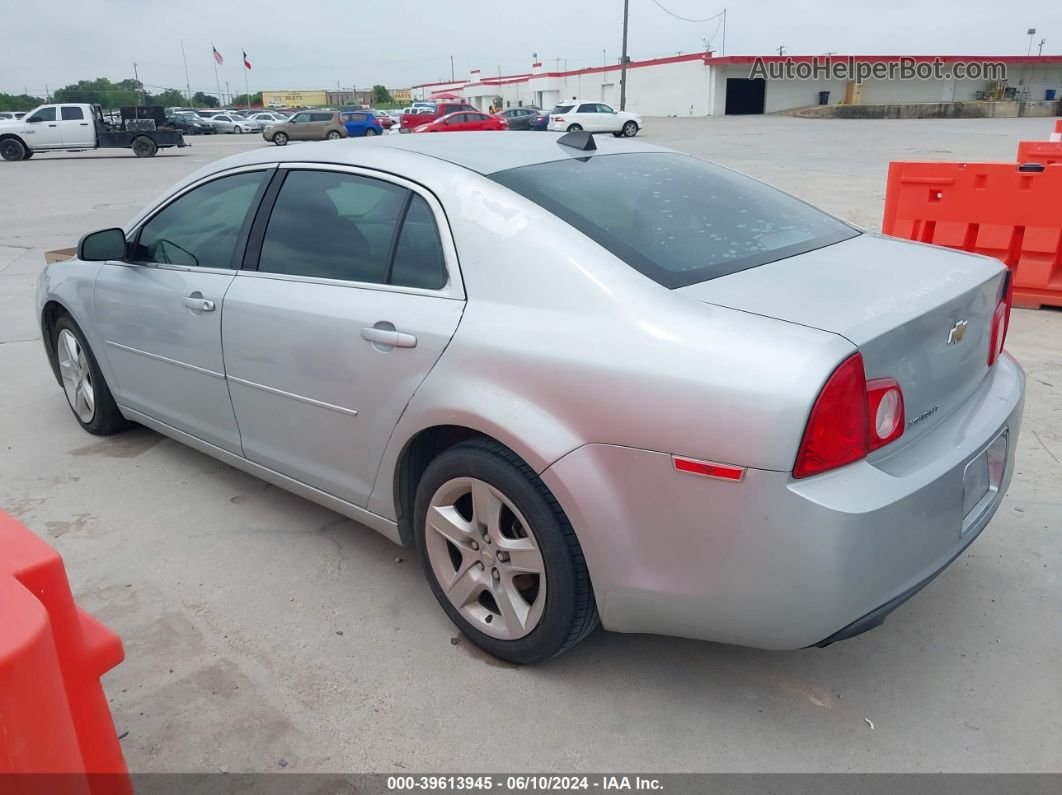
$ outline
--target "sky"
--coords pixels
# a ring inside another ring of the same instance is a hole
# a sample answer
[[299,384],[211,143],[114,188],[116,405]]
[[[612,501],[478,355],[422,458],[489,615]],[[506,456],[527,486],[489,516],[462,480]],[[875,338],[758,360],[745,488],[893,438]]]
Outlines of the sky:
[[[253,67],[247,74],[251,91],[276,89],[367,88],[378,83],[394,88],[451,78],[451,60],[458,79],[478,67],[484,75],[527,73],[535,52],[548,68],[572,69],[617,62],[620,53],[623,0],[455,0],[446,4],[437,0],[308,0],[257,3],[211,0],[48,0],[48,14],[36,14],[23,2],[0,0],[0,17],[10,22],[0,52],[0,92],[39,95],[82,79],[133,77],[133,62],[148,90],[186,87],[181,45],[183,39],[192,91],[217,92],[211,44],[225,57],[217,73],[223,92],[227,80],[232,93],[243,93],[242,51],[246,50]],[[704,50],[706,41],[718,53],[724,44],[721,19],[689,23],[666,13],[701,21],[727,8],[725,54],[771,54],[784,44],[787,54],[1026,54],[1029,44],[1028,28],[1037,28],[1032,50],[1045,37],[1044,54],[1062,54],[1062,0],[890,0],[881,3],[856,0],[630,0],[630,56],[637,59]]]

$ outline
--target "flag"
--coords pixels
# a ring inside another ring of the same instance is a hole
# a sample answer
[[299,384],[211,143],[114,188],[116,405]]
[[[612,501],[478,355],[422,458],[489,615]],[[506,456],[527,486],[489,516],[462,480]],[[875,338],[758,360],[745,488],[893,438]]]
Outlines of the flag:
[[248,57],[245,51],[243,51],[243,57],[244,65],[247,70],[250,70],[252,67],[251,63],[248,59]]
[[215,62],[219,65],[223,65],[224,61],[222,56],[212,44],[213,55]]

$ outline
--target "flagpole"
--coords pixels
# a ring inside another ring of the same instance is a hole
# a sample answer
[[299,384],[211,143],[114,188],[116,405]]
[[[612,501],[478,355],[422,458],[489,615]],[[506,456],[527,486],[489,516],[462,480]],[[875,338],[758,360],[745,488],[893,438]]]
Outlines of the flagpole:
[[243,55],[245,79],[245,96],[247,104],[247,109],[249,113],[251,109],[251,100],[249,92],[249,83],[247,63],[247,57],[245,51],[242,51]]
[[222,96],[220,88],[220,82],[217,67],[216,49],[212,43],[212,59],[214,64],[214,68],[216,80],[217,93],[220,107],[223,103],[221,102]]

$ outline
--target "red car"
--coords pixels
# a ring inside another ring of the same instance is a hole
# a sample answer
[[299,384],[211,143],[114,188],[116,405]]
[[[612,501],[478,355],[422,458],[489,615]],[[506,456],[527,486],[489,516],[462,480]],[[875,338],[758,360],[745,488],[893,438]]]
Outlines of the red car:
[[448,114],[430,122],[412,129],[414,133],[471,131],[508,130],[508,123],[502,118],[493,116],[477,111],[462,111]]

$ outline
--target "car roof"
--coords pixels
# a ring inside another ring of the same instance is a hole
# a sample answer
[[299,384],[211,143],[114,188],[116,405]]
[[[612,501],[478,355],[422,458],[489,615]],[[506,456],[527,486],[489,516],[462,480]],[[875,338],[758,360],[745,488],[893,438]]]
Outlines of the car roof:
[[[388,135],[342,142],[327,141],[306,143],[278,149],[273,147],[255,149],[216,162],[210,170],[215,171],[247,165],[292,161],[302,163],[330,163],[388,170],[389,161],[394,164],[396,174],[416,179],[415,169],[408,167],[411,161],[406,157],[389,157],[389,153],[407,153],[441,160],[485,175],[517,167],[587,156],[587,152],[558,144],[559,135],[539,132],[464,132],[446,135]],[[636,140],[597,136],[595,140],[600,155],[641,152],[669,152],[674,151]]]

